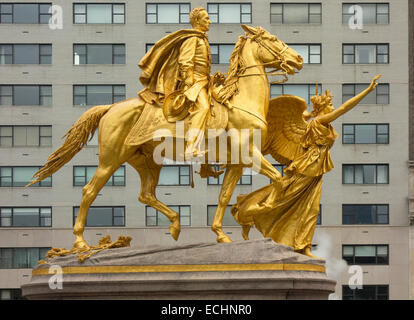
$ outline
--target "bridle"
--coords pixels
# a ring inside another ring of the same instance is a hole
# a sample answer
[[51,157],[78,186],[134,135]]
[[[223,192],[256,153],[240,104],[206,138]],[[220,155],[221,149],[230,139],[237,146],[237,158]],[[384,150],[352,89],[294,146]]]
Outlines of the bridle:
[[279,72],[275,69],[268,72],[266,70],[264,74],[272,76],[277,75],[283,75],[284,79],[277,81],[270,82],[270,84],[274,84],[283,83],[288,81],[286,66],[287,66],[286,60],[284,54],[289,47],[283,42],[283,49],[279,52],[270,47],[263,41],[262,36],[263,32],[258,31],[260,32],[255,35],[247,35],[246,41],[248,38],[258,43],[260,48],[262,47],[266,49],[275,59],[275,60],[266,63],[248,66],[246,67],[241,67],[239,71],[238,77],[243,77],[261,75],[263,74],[243,74],[246,70],[255,67],[261,66],[265,67],[269,65],[273,65],[276,62],[278,62],[283,72]]

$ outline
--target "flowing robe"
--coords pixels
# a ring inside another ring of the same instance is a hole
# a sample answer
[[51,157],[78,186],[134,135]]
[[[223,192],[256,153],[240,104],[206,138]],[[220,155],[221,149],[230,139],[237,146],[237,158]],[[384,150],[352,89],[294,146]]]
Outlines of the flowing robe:
[[325,126],[316,120],[311,120],[301,142],[303,148],[295,158],[285,170],[284,185],[277,197],[270,208],[261,206],[260,203],[267,201],[276,187],[272,184],[255,191],[248,195],[241,195],[232,209],[232,214],[241,225],[254,225],[266,237],[271,237],[275,242],[293,247],[295,251],[311,248],[313,236],[319,211],[319,207],[321,195],[322,176],[333,168],[333,163],[331,159],[329,150],[338,136],[331,125]]

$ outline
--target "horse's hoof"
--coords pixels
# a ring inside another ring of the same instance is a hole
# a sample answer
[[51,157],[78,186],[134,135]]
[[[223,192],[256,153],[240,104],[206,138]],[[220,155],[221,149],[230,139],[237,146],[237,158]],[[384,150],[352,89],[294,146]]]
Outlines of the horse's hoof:
[[220,243],[231,243],[232,241],[227,235],[223,234],[224,235],[219,235],[217,238],[217,242]]
[[249,240],[249,239],[248,235],[251,227],[250,225],[243,225],[242,228],[242,236],[244,240]]
[[76,240],[73,245],[72,251],[73,250],[89,250],[90,248],[86,241],[84,240]]
[[180,232],[180,228],[179,224],[178,227],[173,224],[171,224],[169,228],[169,231],[174,240],[176,240],[177,242]]

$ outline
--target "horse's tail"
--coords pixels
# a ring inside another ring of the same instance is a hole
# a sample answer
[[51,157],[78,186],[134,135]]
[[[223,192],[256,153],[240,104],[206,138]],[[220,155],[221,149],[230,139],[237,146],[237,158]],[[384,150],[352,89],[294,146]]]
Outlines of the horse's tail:
[[76,122],[72,127],[62,138],[67,137],[64,143],[60,148],[50,155],[45,165],[34,174],[30,183],[26,187],[36,183],[48,177],[60,169],[64,165],[72,159],[74,155],[78,153],[85,145],[88,141],[88,137],[92,138],[98,126],[101,119],[112,106],[113,105],[99,105],[87,110]]

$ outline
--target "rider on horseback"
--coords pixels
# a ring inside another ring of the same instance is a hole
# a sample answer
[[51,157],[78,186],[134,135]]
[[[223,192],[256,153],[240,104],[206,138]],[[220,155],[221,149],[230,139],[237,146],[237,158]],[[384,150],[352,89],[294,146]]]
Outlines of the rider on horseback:
[[[185,153],[186,159],[199,155],[199,146],[203,140],[207,113],[210,109],[210,98],[208,89],[211,61],[211,53],[206,33],[211,23],[207,11],[201,7],[197,7],[190,12],[190,19],[193,29],[189,30],[180,30],[158,41],[139,63],[143,71],[139,80],[147,87],[137,94],[147,102],[156,102],[159,106],[163,106],[170,94],[174,94],[178,92],[183,99],[172,98],[172,110],[182,109],[177,103],[181,101],[186,103],[186,108],[179,116],[171,117],[176,122],[189,114],[188,142]],[[167,110],[167,120],[171,121]]]

